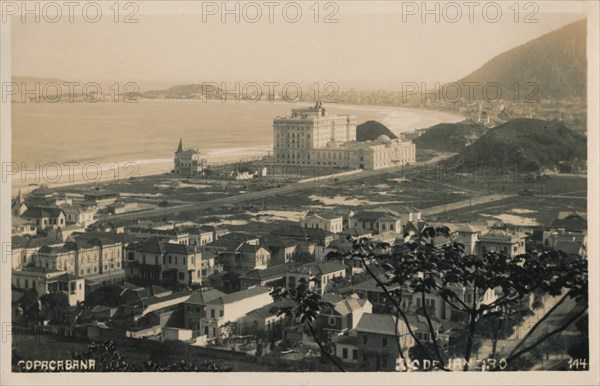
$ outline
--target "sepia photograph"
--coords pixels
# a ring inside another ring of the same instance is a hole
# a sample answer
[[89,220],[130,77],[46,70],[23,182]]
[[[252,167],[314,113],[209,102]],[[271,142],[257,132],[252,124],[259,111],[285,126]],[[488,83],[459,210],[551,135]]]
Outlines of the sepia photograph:
[[1,1],[0,10],[1,304],[0,385],[246,385],[549,384],[599,385],[598,342],[599,127],[600,3],[592,0],[546,1],[202,1],[198,0],[48,1]]

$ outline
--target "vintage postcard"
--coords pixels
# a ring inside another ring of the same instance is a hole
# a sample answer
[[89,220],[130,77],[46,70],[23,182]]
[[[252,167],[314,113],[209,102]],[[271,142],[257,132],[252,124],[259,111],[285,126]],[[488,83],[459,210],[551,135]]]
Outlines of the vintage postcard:
[[132,0],[96,1],[0,1],[1,308],[0,385],[226,385],[566,384],[599,385],[598,327],[599,183],[599,3],[595,1],[196,1]]

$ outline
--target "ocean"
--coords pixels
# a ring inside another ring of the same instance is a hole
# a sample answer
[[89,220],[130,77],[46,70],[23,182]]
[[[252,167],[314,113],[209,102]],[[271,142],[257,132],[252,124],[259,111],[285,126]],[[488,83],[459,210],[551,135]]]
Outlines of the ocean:
[[[12,176],[13,190],[44,184],[52,186],[83,182],[81,175],[86,173],[90,182],[111,178],[110,169],[125,167],[125,163],[134,161],[139,175],[163,173],[172,169],[173,156],[181,137],[185,148],[192,147],[205,154],[209,162],[230,162],[265,155],[272,149],[272,120],[277,116],[286,116],[292,108],[301,107],[309,103],[265,102],[254,103],[189,100],[141,100],[136,103],[111,102],[93,103],[12,103],[12,161],[19,172]],[[396,133],[407,132],[445,122],[460,122],[464,117],[442,112],[382,106],[324,104],[330,114],[356,114],[358,123],[377,119]],[[21,173],[24,169],[37,171],[41,178]]]

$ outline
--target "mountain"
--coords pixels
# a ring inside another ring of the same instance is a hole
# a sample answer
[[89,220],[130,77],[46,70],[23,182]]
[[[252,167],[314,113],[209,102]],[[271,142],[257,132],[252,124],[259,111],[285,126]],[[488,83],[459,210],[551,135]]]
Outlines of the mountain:
[[391,130],[381,123],[377,121],[370,120],[356,126],[356,137],[357,141],[362,141],[376,140],[379,136],[384,135],[388,136],[391,139],[396,139],[397,137]]
[[570,163],[587,160],[586,138],[568,128],[562,123],[558,121],[547,121],[535,119],[519,118],[510,121],[489,130],[475,142],[460,153],[446,161],[450,164],[458,165],[469,163],[479,165],[494,165],[501,168],[528,167],[533,164],[542,169],[548,169],[557,170],[562,163]]
[[457,123],[442,123],[426,129],[424,133],[412,140],[418,149],[430,149],[443,152],[460,152],[467,146],[479,139],[489,128],[474,122],[465,121]]
[[[586,98],[586,87],[587,59],[586,54],[587,20],[583,19],[565,26],[503,53],[493,58],[478,69],[457,82],[462,88],[465,82],[476,82],[481,86],[475,88],[475,99],[483,99],[482,86],[494,82],[501,84],[503,99],[507,100],[522,101],[529,96],[529,99],[543,99],[547,98],[564,99],[573,97]],[[519,86],[519,96],[515,95],[514,86],[517,82]],[[495,97],[493,87],[488,90],[489,97]],[[537,93],[533,85],[526,88],[529,83],[537,83]],[[464,92],[468,91],[465,87]]]

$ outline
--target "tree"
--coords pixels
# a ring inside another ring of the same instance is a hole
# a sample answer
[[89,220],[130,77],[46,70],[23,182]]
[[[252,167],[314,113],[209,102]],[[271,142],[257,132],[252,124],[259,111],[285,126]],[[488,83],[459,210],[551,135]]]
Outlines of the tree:
[[[574,360],[581,362],[589,363],[589,324],[588,315],[586,314],[579,319],[575,322],[575,326],[578,332],[579,332],[579,336],[575,337],[574,342],[567,350],[568,355]],[[576,366],[573,368],[580,370],[586,369],[584,366]]]
[[295,319],[300,321],[308,330],[321,350],[322,354],[342,372],[346,371],[338,362],[319,338],[317,333],[311,323],[317,318],[321,306],[326,305],[332,306],[331,304],[322,300],[320,295],[309,290],[309,282],[304,278],[300,278],[296,287],[291,289],[277,288],[271,293],[275,300],[286,299],[291,299],[295,304],[294,306],[284,307],[275,307],[270,311],[278,315],[290,316]]
[[21,308],[23,312],[23,316],[27,321],[35,323],[39,322],[40,310],[40,303],[36,290],[30,289],[24,293],[19,302]]
[[[394,246],[384,243],[373,242],[366,239],[354,240],[351,255],[336,253],[329,255],[338,258],[360,257],[366,269],[383,289],[384,293],[407,323],[409,332],[423,351],[427,352],[410,327],[401,303],[402,291],[407,289],[412,297],[419,297],[424,306],[427,294],[432,294],[457,312],[466,315],[466,337],[463,357],[468,371],[474,346],[478,324],[491,312],[504,317],[511,308],[522,302],[525,297],[537,292],[559,297],[566,290],[568,296],[582,303],[582,308],[587,309],[587,262],[584,258],[572,259],[560,252],[551,250],[532,251],[528,254],[511,257],[501,252],[490,252],[482,256],[466,255],[463,244],[453,241],[438,244],[438,239],[451,240],[449,228],[425,226],[420,232],[405,235],[404,242]],[[428,308],[422,308],[433,343],[434,356],[440,363],[444,363],[442,352],[438,344]],[[372,265],[378,265],[385,270],[384,278],[372,273]],[[490,290],[500,294],[485,302],[481,300]],[[506,360],[513,360],[522,354],[516,352]],[[393,285],[401,288],[393,292],[389,288]],[[365,264],[368,259],[375,260],[370,264]]]
[[94,307],[97,305],[103,305],[109,307],[119,307],[122,303],[121,294],[122,290],[119,286],[110,284],[112,285],[104,286],[97,289],[86,296],[85,302],[88,307]]
[[478,323],[475,334],[492,341],[492,352],[490,356],[494,359],[496,356],[498,340],[508,338],[514,333],[516,328],[524,322],[526,317],[534,315],[532,311],[526,308],[514,309],[508,305],[501,311],[493,311],[483,315]]
[[50,320],[51,323],[56,324],[63,324],[68,323],[71,309],[66,293],[61,292],[53,292],[55,293],[44,294],[40,299],[42,306],[42,313],[45,319]]

